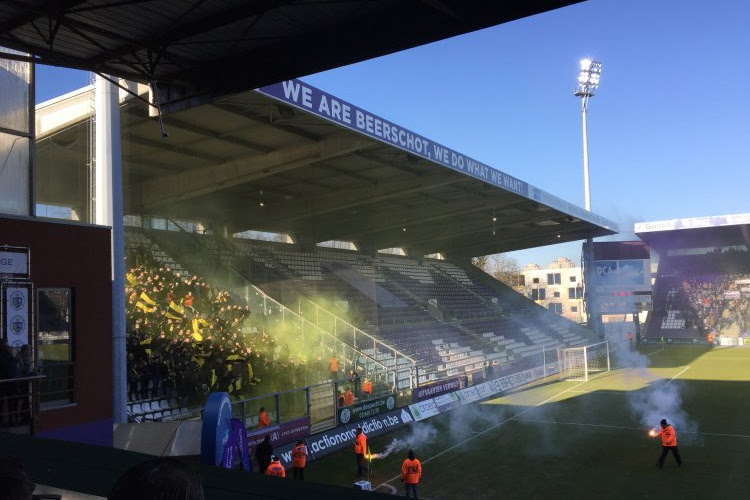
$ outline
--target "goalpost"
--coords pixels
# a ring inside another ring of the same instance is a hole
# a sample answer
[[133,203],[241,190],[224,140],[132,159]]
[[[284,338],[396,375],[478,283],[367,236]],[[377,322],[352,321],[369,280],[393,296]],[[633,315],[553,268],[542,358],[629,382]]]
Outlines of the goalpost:
[[588,381],[591,377],[610,371],[610,358],[608,341],[604,341],[593,345],[558,349],[558,359],[560,366],[560,375],[561,379],[575,381]]

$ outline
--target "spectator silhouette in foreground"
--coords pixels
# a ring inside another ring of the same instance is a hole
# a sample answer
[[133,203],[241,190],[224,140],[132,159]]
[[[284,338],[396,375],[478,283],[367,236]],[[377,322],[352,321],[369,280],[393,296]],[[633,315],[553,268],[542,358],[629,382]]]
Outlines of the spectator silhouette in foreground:
[[204,491],[199,477],[195,474],[181,461],[171,458],[161,458],[140,463],[125,471],[116,481],[107,500],[204,500]]
[[4,457],[0,459],[0,500],[31,500],[33,491],[35,487],[34,483],[28,478],[23,467],[20,462],[12,458]]
[[259,471],[263,474],[271,463],[273,454],[273,448],[270,435],[266,435],[261,443],[256,447],[255,455],[259,465]]

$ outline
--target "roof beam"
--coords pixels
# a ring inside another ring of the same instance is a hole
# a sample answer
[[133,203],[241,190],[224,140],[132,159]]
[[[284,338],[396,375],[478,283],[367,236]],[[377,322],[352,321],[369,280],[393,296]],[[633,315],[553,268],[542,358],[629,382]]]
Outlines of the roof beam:
[[[223,26],[256,16],[261,15],[268,11],[290,3],[296,3],[292,0],[258,0],[251,2],[242,2],[236,7],[229,9],[222,9],[212,15],[201,18],[186,24],[171,22],[178,27],[158,33],[153,33],[148,37],[141,40],[127,42],[121,46],[108,51],[94,58],[89,59],[86,63],[95,66],[131,53],[146,49],[156,52],[164,52],[168,46],[185,38],[197,36],[219,28]],[[188,9],[192,10],[193,6]]]
[[197,151],[185,146],[170,144],[170,142],[162,140],[150,139],[132,134],[127,139],[128,142],[136,145],[149,147],[161,151],[167,151],[182,156],[186,156],[191,158],[203,160],[206,162],[219,165],[227,161],[225,158],[210,154]]
[[23,14],[4,23],[0,24],[0,33],[8,33],[20,28],[24,25],[43,17],[51,17],[57,14],[63,14],[78,4],[84,3],[85,0],[66,0],[42,2],[35,2],[37,6],[29,5],[29,1],[9,0],[5,0],[3,3],[9,4],[17,8],[23,9]]
[[299,138],[306,139],[311,142],[319,141],[321,137],[289,124],[282,118],[274,122],[271,117],[266,118],[252,115],[237,110],[220,102],[209,104],[223,111],[231,113],[263,126],[276,128],[289,133]]
[[[368,185],[358,189],[352,189],[340,192],[334,197],[327,196],[322,198],[317,198],[297,201],[293,206],[288,204],[284,207],[276,208],[271,217],[263,217],[262,227],[270,230],[280,227],[288,227],[292,222],[311,218],[336,212],[425,190],[436,188],[465,180],[461,175],[449,173],[441,173],[417,178],[410,177],[406,178],[402,177],[386,183],[380,183],[375,186]],[[254,209],[238,216],[247,220],[260,220],[260,214]]]
[[[407,227],[408,231],[405,238],[398,233],[399,239],[387,234],[373,237],[379,241],[383,241],[390,246],[398,246],[398,240],[406,239],[410,245],[423,244],[428,245],[444,241],[453,241],[462,236],[474,236],[484,233],[488,234],[492,231],[493,223],[489,218],[486,222],[486,229],[482,230],[470,221],[460,225],[461,231],[446,232],[443,225],[442,231],[433,224],[426,226],[417,226],[408,220],[401,224]],[[524,229],[514,229],[508,227],[517,224],[530,223],[551,218],[549,213],[525,213],[519,215],[507,217],[498,217],[498,221],[494,222],[495,232],[501,234],[511,231],[521,231]],[[453,222],[453,227],[458,227],[459,221]],[[446,226],[451,227],[450,221]],[[561,212],[560,217],[565,216]],[[528,230],[533,231],[535,227]]]
[[320,162],[316,164],[316,167],[325,170],[331,171],[351,178],[356,179],[375,185],[378,184],[376,180],[361,174],[345,169],[334,166],[326,162]]
[[[434,251],[455,255],[467,255],[472,257],[538,247],[551,244],[549,232],[543,232],[512,239],[504,238],[493,240],[488,238],[477,240],[468,239],[448,242],[434,242],[440,249]],[[561,236],[555,243],[561,243],[586,239],[592,232],[583,227],[572,227],[559,230],[556,234]],[[594,234],[595,237],[602,234]]]
[[374,226],[359,225],[363,228],[359,231],[347,232],[346,228],[359,222],[363,216],[349,218],[348,220],[340,220],[326,228],[319,235],[326,240],[331,239],[360,239],[365,235],[402,228],[405,222],[409,225],[416,225],[439,221],[457,216],[470,214],[485,210],[504,208],[516,204],[518,200],[500,202],[495,200],[478,204],[474,199],[464,203],[451,204],[442,209],[438,206],[424,206],[418,211],[410,211],[404,219],[404,210],[397,210],[377,214],[377,219],[388,221],[386,225]]
[[[236,128],[226,131],[219,131],[206,127],[194,124],[178,118],[174,114],[164,120],[165,126],[169,129],[175,129],[182,130],[203,136],[196,140],[191,140],[190,144],[193,145],[211,140],[215,140],[224,142],[257,152],[266,153],[273,151],[273,149],[267,147],[232,135],[238,132],[246,132],[252,127],[246,127]],[[129,115],[135,117],[137,121],[127,123],[128,128],[136,127],[146,122],[151,123],[154,121],[144,118],[145,114],[143,107],[139,106],[125,106],[122,111]]]
[[182,173],[161,177],[133,186],[135,206],[148,210],[216,191],[308,165],[322,159],[338,157],[369,146],[372,141],[350,134],[342,134],[318,142],[271,152],[252,159],[242,159],[229,161],[218,165],[195,169]]

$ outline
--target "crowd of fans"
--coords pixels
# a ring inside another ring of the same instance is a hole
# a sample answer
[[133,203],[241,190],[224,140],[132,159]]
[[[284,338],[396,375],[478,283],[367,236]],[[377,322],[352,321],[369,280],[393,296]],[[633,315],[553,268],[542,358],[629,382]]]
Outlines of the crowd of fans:
[[700,255],[671,257],[671,266],[680,271],[685,278],[682,282],[683,299],[687,302],[685,306],[697,317],[699,324],[708,333],[718,334],[731,332],[741,336],[750,336],[750,291],[750,256],[746,250],[718,250]]
[[683,289],[686,293],[692,309],[703,323],[703,327],[709,332],[717,333],[736,331],[739,336],[750,336],[750,299],[747,292],[743,292],[742,288],[750,288],[750,274],[743,275],[733,274],[731,275],[707,275],[695,277],[683,282]]
[[[284,325],[261,307],[257,312],[239,301],[228,292],[213,285],[201,276],[181,274],[154,262],[147,262],[129,270],[126,277],[126,317],[128,364],[128,397],[130,401],[166,397],[187,397],[189,405],[202,404],[206,394],[215,391],[227,391],[237,400],[314,384],[330,377],[328,361],[333,348],[316,339],[304,339]],[[276,329],[284,331],[283,341],[273,333]]]

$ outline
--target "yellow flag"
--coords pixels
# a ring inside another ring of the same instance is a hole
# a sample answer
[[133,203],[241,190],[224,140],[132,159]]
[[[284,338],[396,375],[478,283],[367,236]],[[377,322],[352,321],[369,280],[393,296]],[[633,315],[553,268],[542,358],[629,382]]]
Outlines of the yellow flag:
[[142,292],[140,295],[140,299],[142,300],[149,305],[154,306],[156,305],[156,302],[151,299],[150,298],[145,292]]
[[127,281],[133,286],[136,286],[138,283],[133,273],[127,273],[126,276]]
[[166,316],[171,319],[182,319],[184,315],[184,308],[179,305],[173,301],[171,301]]
[[138,301],[135,306],[147,313],[149,313],[153,312],[156,308],[155,306],[150,306],[140,301]]
[[201,333],[200,326],[200,321],[197,319],[193,319],[192,322],[192,326],[193,332],[192,337],[195,341],[200,342],[204,339]]

